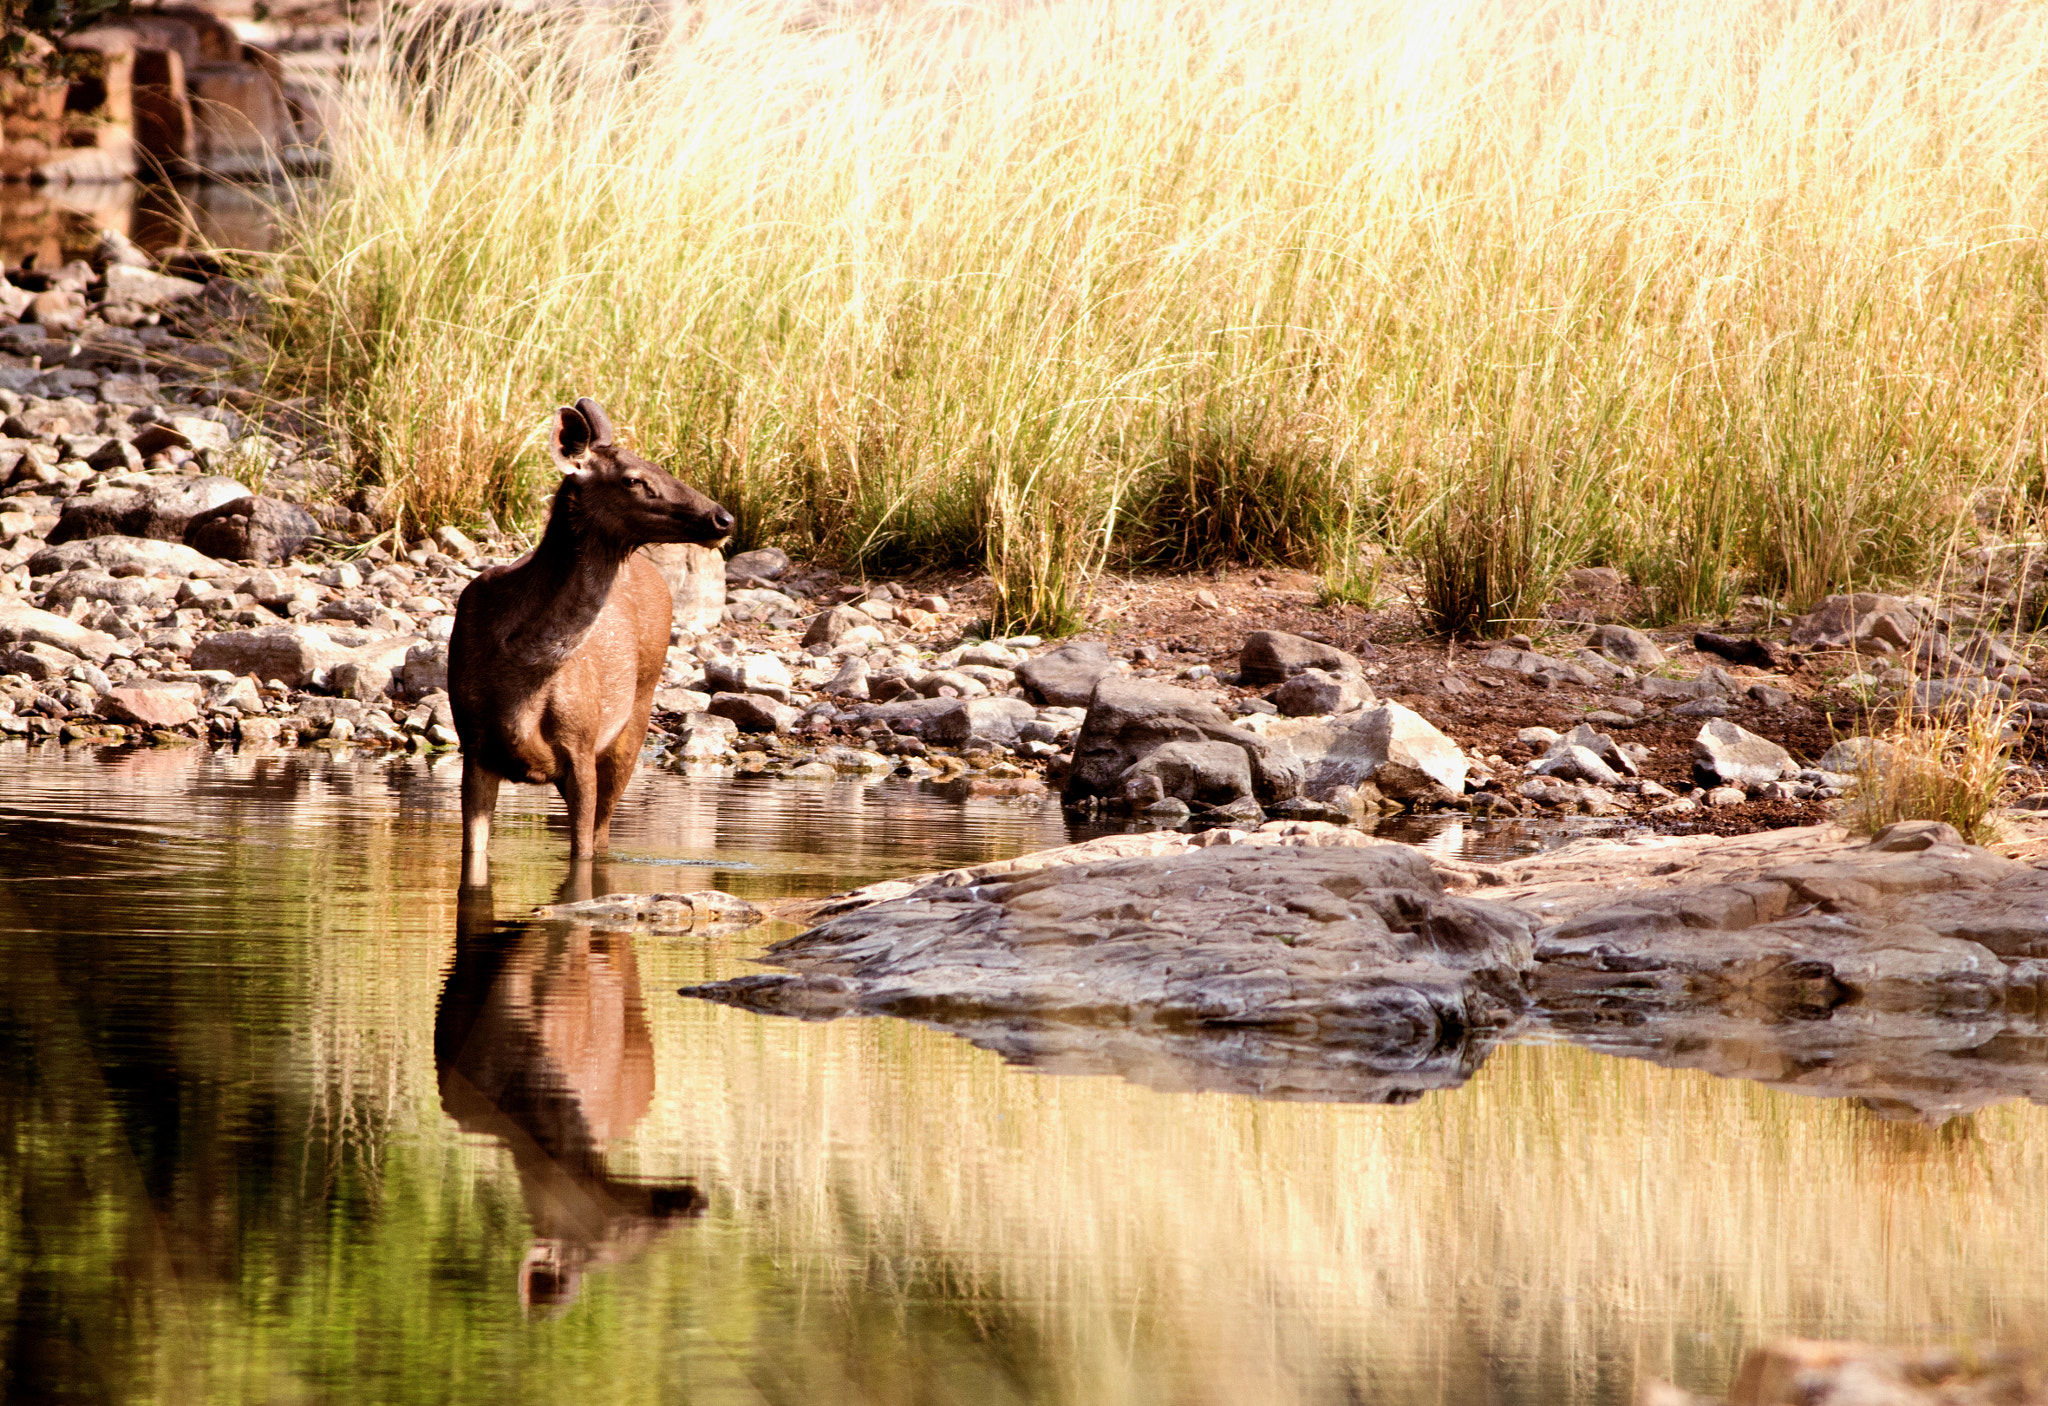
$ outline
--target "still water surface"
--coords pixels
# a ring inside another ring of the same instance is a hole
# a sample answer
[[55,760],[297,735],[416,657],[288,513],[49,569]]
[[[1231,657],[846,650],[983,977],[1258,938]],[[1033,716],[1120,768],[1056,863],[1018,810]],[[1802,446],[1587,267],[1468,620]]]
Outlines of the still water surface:
[[[10,1400],[64,1402],[1624,1403],[1649,1372],[1717,1391],[1746,1347],[1787,1331],[1902,1341],[2033,1340],[2048,1317],[2048,1110],[2013,1100],[1936,1128],[1883,1120],[1861,1107],[1547,1043],[1499,1049],[1466,1086],[1402,1107],[1308,1105],[1156,1092],[1109,1078],[1038,1076],[939,1032],[893,1020],[796,1023],[682,999],[676,987],[745,972],[764,939],[625,938],[519,918],[556,895],[566,848],[537,789],[507,796],[489,907],[456,903],[459,821],[451,761],[39,749],[0,747],[0,1355]],[[601,890],[721,887],[754,897],[803,894],[1065,842],[1058,811],[946,800],[904,784],[739,784],[651,773],[629,793]]]

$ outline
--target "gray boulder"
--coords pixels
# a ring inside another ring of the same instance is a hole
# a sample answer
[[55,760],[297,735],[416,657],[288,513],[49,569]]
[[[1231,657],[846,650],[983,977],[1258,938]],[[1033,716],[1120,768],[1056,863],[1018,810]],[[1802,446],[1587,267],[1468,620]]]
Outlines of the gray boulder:
[[288,561],[321,531],[318,523],[304,508],[261,495],[233,500],[194,515],[185,527],[185,544],[216,559],[264,563]]
[[1924,606],[1901,597],[1870,593],[1828,595],[1811,613],[1791,623],[1790,638],[1794,644],[1827,648],[1854,648],[1863,652],[1892,652],[1910,649],[1928,626],[1928,614]]
[[1121,778],[1123,800],[1137,810],[1166,799],[1178,800],[1192,807],[1225,806],[1253,796],[1253,784],[1245,751],[1226,742],[1173,742],[1157,748],[1132,765]]
[[1571,743],[1560,743],[1544,758],[1530,764],[1528,770],[1531,774],[1569,781],[1581,781],[1605,788],[1614,788],[1621,784],[1621,775],[1605,763],[1601,757],[1586,747]]
[[1703,787],[1719,783],[1736,787],[1759,786],[1796,773],[1798,769],[1786,749],[1721,718],[1705,723],[1693,744],[1694,777]]
[[112,635],[86,627],[63,616],[33,607],[18,599],[0,596],[0,646],[16,646],[37,643],[46,644],[97,663],[105,663],[118,643]]
[[1266,695],[1282,715],[1291,717],[1322,716],[1349,712],[1373,701],[1376,697],[1368,684],[1356,676],[1329,673],[1319,668],[1309,668],[1302,671]]
[[1072,752],[1073,760],[1064,794],[1069,803],[1093,796],[1120,800],[1123,775],[1140,759],[1169,742],[1224,741],[1245,751],[1257,799],[1267,805],[1299,795],[1302,775],[1299,762],[1265,740],[1233,725],[1212,702],[1197,694],[1168,685],[1107,675],[1098,683]]
[[719,693],[712,698],[708,711],[710,715],[729,719],[742,732],[785,733],[793,730],[802,717],[799,710],[765,696],[747,693]]
[[1358,788],[1370,783],[1386,796],[1409,802],[1444,799],[1462,794],[1470,765],[1456,744],[1419,715],[1400,704],[1381,701],[1353,717],[1303,728],[1286,736],[1279,744],[1303,768],[1305,793],[1314,800],[1329,801],[1344,788]]
[[1662,650],[1646,633],[1624,626],[1609,624],[1599,626],[1592,631],[1588,639],[1588,646],[1616,662],[1637,669],[1653,669],[1666,662]]
[[1317,669],[1329,674],[1359,674],[1362,666],[1356,657],[1336,647],[1281,631],[1255,631],[1247,636],[1241,647],[1239,659],[1240,677],[1245,686],[1255,688],[1282,683],[1307,669]]
[[103,490],[66,501],[58,523],[47,540],[53,544],[104,536],[124,536],[180,543],[192,518],[220,506],[251,496],[249,489],[236,480],[222,476],[168,479],[140,489]]
[[1637,680],[1637,691],[1641,696],[1655,701],[1681,703],[1711,699],[1729,700],[1739,696],[1740,688],[1734,679],[1718,666],[1709,665],[1692,679],[1674,679],[1651,675]]
[[146,574],[175,578],[217,578],[227,574],[230,569],[217,560],[184,544],[121,536],[108,536],[75,541],[44,548],[30,557],[27,564],[32,577],[95,567],[109,572],[122,567],[136,568]]
[[640,549],[670,586],[674,625],[685,633],[697,634],[711,629],[721,621],[726,605],[726,564],[723,555],[716,548],[690,543],[660,543]]
[[781,580],[790,571],[791,561],[780,548],[768,547],[736,554],[724,562],[724,574],[729,585],[742,588],[750,587],[761,582],[773,583]]
[[332,668],[352,660],[376,664],[388,670],[403,665],[414,642],[411,638],[352,629],[329,630],[318,626],[292,624],[216,634],[200,642],[193,650],[190,666],[195,670],[221,669],[236,675],[249,675],[263,681],[277,680],[292,688],[327,686]]
[[1523,676],[1540,683],[1555,684],[1561,682],[1591,687],[1601,682],[1596,675],[1582,666],[1534,651],[1505,646],[1498,646],[1489,650],[1480,662],[1483,667]]
[[785,703],[789,701],[793,678],[787,666],[776,655],[765,653],[749,653],[744,655],[715,657],[704,662],[704,691],[714,694],[729,692],[759,694]]
[[1106,646],[1098,642],[1072,642],[1013,666],[1016,677],[1030,699],[1048,706],[1087,707],[1097,685],[1104,678],[1121,671],[1123,666],[1109,656]]
[[828,647],[838,644],[852,631],[861,630],[874,631],[874,619],[850,606],[839,605],[831,607],[814,617],[807,628],[802,640],[804,646],[821,646]]

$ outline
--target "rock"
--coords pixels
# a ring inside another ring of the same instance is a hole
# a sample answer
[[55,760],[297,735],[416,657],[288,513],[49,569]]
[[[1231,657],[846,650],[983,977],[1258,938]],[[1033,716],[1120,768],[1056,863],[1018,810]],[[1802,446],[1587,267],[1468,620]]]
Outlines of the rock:
[[744,587],[759,582],[778,582],[787,574],[791,566],[789,557],[779,548],[769,547],[736,554],[724,562],[724,570],[729,585]]
[[279,562],[288,560],[321,531],[318,522],[303,508],[268,497],[252,496],[231,501],[194,515],[186,525],[185,544],[219,560]]
[[51,544],[114,535],[180,543],[191,519],[202,512],[250,496],[249,490],[236,480],[219,475],[161,481],[140,489],[104,490],[68,501],[48,539]]
[[986,697],[990,691],[987,685],[978,678],[957,670],[935,670],[916,681],[914,686],[919,693],[929,697],[937,697],[944,693],[950,696],[968,699]]
[[1269,1097],[1401,1101],[1462,1082],[1484,1055],[1489,1037],[1522,1006],[1520,987],[1532,947],[1530,919],[1503,906],[1450,896],[1421,853],[1324,827],[1356,847],[1208,844],[1196,849],[1180,835],[1107,837],[1117,847],[1172,844],[1170,852],[1089,862],[1091,845],[1031,858],[1041,866],[1021,873],[947,876],[836,917],[769,950],[769,960],[794,970],[687,988],[687,994],[751,1008],[814,1017],[863,1012],[915,1015],[1026,1064],[1044,1062],[1068,1072],[1121,1073],[1161,1087],[1231,1089]]
[[675,626],[686,634],[700,634],[716,627],[723,617],[727,601],[725,557],[715,548],[693,543],[663,543],[641,548],[644,555],[655,566],[671,589]]
[[1532,774],[1570,781],[1581,781],[1605,788],[1619,787],[1622,776],[1605,764],[1599,756],[1585,746],[1561,742],[1550,755],[1530,764],[1528,769]]
[[1194,806],[1226,806],[1241,798],[1250,799],[1253,791],[1250,769],[1244,750],[1225,742],[1170,742],[1150,752],[1133,764],[1121,778],[1122,799],[1135,809],[1141,809],[1168,798]]
[[101,715],[115,721],[153,728],[176,728],[197,720],[199,713],[198,703],[200,691],[198,685],[170,684],[147,686],[121,686],[113,689],[100,700]]
[[177,592],[176,583],[161,579],[135,576],[117,577],[96,570],[80,570],[43,578],[42,598],[46,606],[62,611],[78,600],[105,602],[128,610],[161,608],[171,603]]
[[[2039,1358],[2027,1352],[1961,1353],[1946,1347],[1890,1348],[1851,1342],[1779,1339],[1749,1353],[1730,1388],[1728,1406],[1953,1406],[2048,1406],[2048,1392]],[[1680,1393],[1669,1406],[1710,1406],[1704,1399]],[[1665,1406],[1654,1399],[1646,1406]]]
[[1774,652],[1767,644],[1754,638],[1743,639],[1702,631],[1694,634],[1694,647],[1701,652],[1715,654],[1736,664],[1768,669],[1778,669],[1779,662]]
[[841,643],[850,631],[874,629],[872,619],[851,606],[837,605],[825,610],[813,618],[802,639],[803,646],[831,646]]
[[1911,687],[1912,706],[1919,711],[1929,713],[1954,712],[1968,709],[1983,699],[2011,700],[2012,690],[2004,684],[1985,679],[1950,678],[1946,679],[1925,679],[1914,682]]
[[1739,689],[1734,680],[1721,668],[1709,665],[1693,679],[1673,679],[1650,675],[1637,680],[1637,690],[1642,696],[1656,701],[1680,703],[1705,699],[1730,699],[1738,695]]
[[687,717],[684,724],[676,733],[673,755],[686,762],[725,761],[735,752],[734,741],[738,733],[737,725],[730,719],[706,713],[697,713]]
[[236,723],[236,735],[239,747],[246,749],[263,749],[277,746],[282,739],[283,723],[280,719],[264,717],[244,716]]
[[408,648],[401,663],[393,675],[397,694],[407,698],[420,698],[436,690],[446,690],[448,683],[448,647],[446,641],[419,642]]
[[97,663],[103,663],[113,654],[117,641],[112,635],[76,623],[63,616],[33,607],[18,599],[0,595],[0,645],[46,644]]
[[760,694],[784,703],[789,701],[794,679],[780,657],[766,653],[748,653],[737,657],[721,656],[704,661],[704,688],[710,694],[731,693]]
[[1855,648],[1863,652],[1901,651],[1911,648],[1928,625],[1925,607],[1901,597],[1867,593],[1827,596],[1810,614],[1792,622],[1790,637],[1795,644],[1827,648]]
[[1349,712],[1375,700],[1375,696],[1368,684],[1356,676],[1331,674],[1319,668],[1306,668],[1273,690],[1269,697],[1282,715],[1291,717],[1322,716]]
[[1749,697],[1756,703],[1768,711],[1779,711],[1789,706],[1793,701],[1793,695],[1787,690],[1764,684],[1752,684],[1747,691]]
[[149,269],[117,264],[108,267],[104,275],[106,282],[106,301],[144,309],[158,309],[196,297],[205,291],[205,284],[191,280],[160,274]]
[[1518,674],[1549,686],[1563,681],[1589,687],[1599,684],[1599,678],[1581,666],[1530,650],[1504,646],[1498,646],[1489,650],[1481,661],[1482,667]]
[[866,700],[870,695],[868,683],[869,667],[865,660],[856,656],[851,656],[844,660],[832,678],[821,686],[821,691],[831,695],[857,700]]
[[190,660],[194,670],[219,669],[264,680],[277,680],[292,688],[325,685],[334,666],[353,660],[381,664],[388,669],[406,660],[414,642],[404,637],[380,636],[357,630],[331,631],[315,626],[294,624],[220,633],[199,642]]
[[29,558],[28,565],[32,577],[96,566],[109,572],[122,567],[136,567],[144,574],[178,578],[220,578],[230,570],[219,561],[183,544],[120,536],[110,536],[70,542],[42,549]]
[[1616,662],[1640,670],[1654,669],[1663,665],[1667,660],[1661,649],[1649,635],[1622,625],[1608,624],[1596,627],[1588,637],[1588,646]]
[[33,641],[21,645],[0,655],[0,673],[19,674],[40,683],[62,680],[69,670],[79,665],[79,657],[61,648],[39,641]]
[[1729,716],[1734,710],[1729,701],[1716,697],[1696,699],[1679,705],[1670,711],[1674,717],[1689,719],[1722,718]]
[[1712,807],[1725,807],[1743,804],[1749,798],[1743,790],[1734,786],[1719,786],[1706,791],[1702,799],[1705,805]]
[[713,697],[709,710],[712,715],[729,719],[742,731],[785,733],[794,730],[802,715],[799,710],[764,696],[747,693],[720,693]]
[[1043,654],[1015,665],[1015,673],[1028,698],[1045,705],[1080,707],[1088,706],[1097,683],[1106,677],[1123,672],[1125,665],[1110,658],[1106,646],[1098,642],[1075,642],[1059,646]]
[[1034,709],[1022,700],[1003,698],[937,699],[930,701],[942,705],[924,716],[916,734],[926,741],[944,744],[959,744],[977,738],[1006,745],[1016,742],[1018,727],[1034,718]]
[[1873,767],[1881,767],[1889,763],[1897,750],[1890,742],[1870,737],[1857,736],[1844,739],[1831,745],[1817,761],[1816,768],[1823,772],[1855,775]]
[[1373,784],[1385,795],[1399,801],[1440,800],[1462,795],[1470,764],[1452,741],[1416,713],[1399,704],[1382,701],[1371,706],[1355,717],[1304,727],[1278,742],[1303,769],[1303,791],[1313,799],[1328,800],[1338,788]]
[[1074,745],[1064,796],[1070,803],[1090,796],[1121,797],[1121,777],[1137,760],[1169,742],[1226,741],[1246,752],[1256,796],[1265,805],[1300,794],[1301,764],[1267,741],[1231,724],[1214,704],[1197,694],[1170,685],[1112,676],[1100,679]]
[[1282,683],[1305,670],[1313,668],[1329,674],[1360,674],[1362,665],[1354,656],[1333,646],[1280,631],[1255,631],[1248,635],[1241,646],[1239,661],[1240,677],[1245,686],[1255,688]]
[[1737,787],[1758,785],[1795,774],[1798,769],[1784,748],[1725,720],[1713,720],[1704,725],[1693,743],[1694,772],[1701,786],[1718,782]]
[[[393,670],[379,663],[350,660],[332,666],[327,685],[340,697],[353,700],[372,701],[384,698],[391,692],[394,679]],[[445,687],[445,673],[439,686]]]

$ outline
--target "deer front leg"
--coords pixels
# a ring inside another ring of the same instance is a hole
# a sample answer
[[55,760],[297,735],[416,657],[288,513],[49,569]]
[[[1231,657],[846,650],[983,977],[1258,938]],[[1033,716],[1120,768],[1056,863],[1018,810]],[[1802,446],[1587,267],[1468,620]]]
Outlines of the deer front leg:
[[646,722],[644,712],[636,725],[630,723],[609,748],[595,760],[598,791],[593,840],[601,848],[609,849],[611,820],[618,801],[635,769],[646,734]]
[[565,758],[558,786],[568,812],[572,859],[589,857],[594,851],[599,790],[596,759],[587,754]]
[[470,757],[464,756],[461,791],[463,823],[463,881],[465,885],[488,883],[488,853],[492,818],[501,779]]

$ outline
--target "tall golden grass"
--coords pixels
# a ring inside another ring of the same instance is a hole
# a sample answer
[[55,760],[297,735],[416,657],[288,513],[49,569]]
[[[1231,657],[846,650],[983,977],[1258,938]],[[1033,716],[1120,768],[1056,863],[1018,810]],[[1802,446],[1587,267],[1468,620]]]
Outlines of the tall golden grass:
[[[777,539],[864,570],[987,562],[1008,623],[1071,624],[1103,561],[1285,560],[1350,576],[1362,541],[1417,557],[1445,628],[1473,628],[1534,610],[1563,569],[1603,561],[1634,572],[1659,615],[1701,613],[1748,589],[1800,606],[1828,590],[1911,576],[1976,522],[2039,502],[2044,484],[2044,289],[2048,289],[2048,9],[1980,0],[1406,4],[1406,0],[1050,0],[1034,5],[819,7],[713,0],[677,9],[463,22],[390,47],[351,78],[338,109],[332,183],[287,215],[275,339],[278,382],[332,396],[365,478],[386,484],[407,526],[536,514],[546,408],[576,393],[598,394],[648,450],[734,507],[745,543]],[[1482,580],[1444,560],[1480,553]]]

